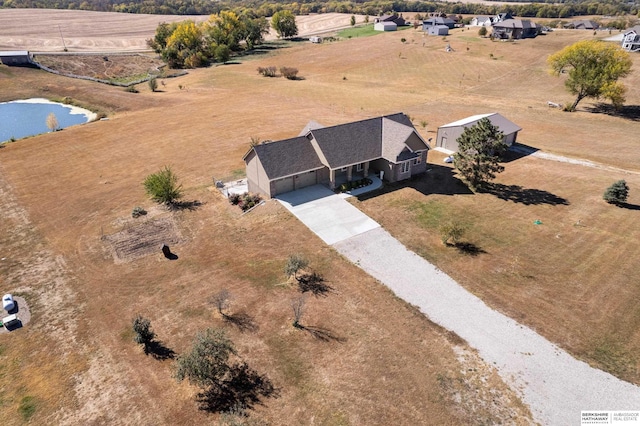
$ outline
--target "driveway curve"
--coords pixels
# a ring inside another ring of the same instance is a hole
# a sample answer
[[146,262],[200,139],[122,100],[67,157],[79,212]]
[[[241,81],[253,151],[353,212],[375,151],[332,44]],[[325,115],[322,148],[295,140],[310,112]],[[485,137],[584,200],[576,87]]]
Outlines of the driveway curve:
[[480,299],[469,292],[447,275],[400,243],[374,221],[344,199],[325,188],[316,186],[280,196],[280,202],[314,232],[352,262],[390,288],[399,297],[418,308],[434,322],[456,333],[474,347],[488,364],[494,365],[505,382],[510,385],[530,408],[535,420],[546,425],[567,425],[580,424],[581,411],[596,410],[640,410],[640,387],[621,380],[576,359],[529,328],[490,308]]

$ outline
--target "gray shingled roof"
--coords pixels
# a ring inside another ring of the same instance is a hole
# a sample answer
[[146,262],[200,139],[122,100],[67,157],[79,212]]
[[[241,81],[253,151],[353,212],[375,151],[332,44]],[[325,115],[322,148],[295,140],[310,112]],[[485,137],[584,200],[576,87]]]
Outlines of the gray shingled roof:
[[253,147],[268,177],[272,180],[316,169],[322,168],[323,166],[308,138],[304,136],[267,143],[257,145]]
[[380,117],[366,120],[312,130],[310,132],[327,161],[329,168],[333,169],[363,162],[381,157],[382,149],[382,123]]
[[[335,169],[381,158],[394,162],[398,161],[398,156],[406,147],[405,142],[416,130],[407,116],[401,113],[328,127],[324,127],[313,121],[306,126],[307,133],[294,138],[256,145],[253,147],[268,177],[272,180],[324,167]],[[327,160],[325,165],[320,158],[320,154]],[[313,143],[317,145],[319,153],[315,150]],[[426,142],[423,148],[428,149]]]

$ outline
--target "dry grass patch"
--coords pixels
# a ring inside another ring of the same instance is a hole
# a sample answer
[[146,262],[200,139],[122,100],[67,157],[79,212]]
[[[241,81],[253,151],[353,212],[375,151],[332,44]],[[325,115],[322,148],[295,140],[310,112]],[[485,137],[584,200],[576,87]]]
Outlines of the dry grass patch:
[[[567,99],[561,81],[546,74],[544,62],[549,53],[590,34],[566,32],[516,43],[465,40],[469,31],[447,37],[455,52],[445,53],[443,39],[416,34],[412,42],[402,44],[397,33],[321,45],[299,44],[232,65],[196,70],[167,84],[161,93],[128,94],[119,88],[60,77],[35,70],[0,67],[0,99],[70,97],[109,114],[110,119],[12,143],[0,148],[1,173],[26,222],[3,221],[1,235],[20,256],[1,266],[2,279],[35,294],[32,323],[22,334],[41,332],[6,355],[33,354],[22,365],[43,382],[37,386],[27,377],[18,375],[11,384],[22,391],[0,408],[3,418],[16,422],[21,397],[32,396],[39,402],[32,421],[42,423],[106,423],[135,414],[148,423],[207,423],[217,418],[197,410],[193,388],[173,381],[169,362],[147,358],[125,333],[136,313],[149,318],[162,343],[177,353],[184,353],[198,330],[213,326],[225,328],[250,366],[270,378],[281,391],[279,398],[266,400],[251,415],[274,424],[344,423],[357,424],[403,424],[526,423],[529,415],[492,371],[472,354],[460,360],[455,348],[463,346],[323,244],[278,204],[269,202],[244,217],[210,188],[214,177],[237,176],[252,137],[275,139],[294,136],[311,119],[329,125],[400,111],[428,124],[422,136],[433,137],[436,126],[476,113],[499,111],[524,128],[520,140],[529,145],[627,167],[637,167],[640,156],[636,147],[635,122],[603,114],[567,114],[548,109],[546,101]],[[491,304],[590,361],[604,366],[607,358],[631,367],[624,354],[637,352],[637,317],[632,301],[637,291],[626,256],[637,252],[633,210],[615,209],[600,199],[615,173],[524,158],[510,163],[498,182],[525,195],[536,189],[566,200],[569,204],[524,204],[488,194],[470,195],[436,159],[424,182],[363,201],[359,205],[406,244],[429,259]],[[176,261],[167,261],[160,253],[115,265],[100,236],[119,233],[133,206],[150,207],[142,185],[145,176],[170,163],[178,175],[189,199],[203,200],[201,209],[169,213],[183,242]],[[326,342],[293,327],[290,300],[300,294],[281,273],[287,256],[303,252],[336,292],[324,297],[310,297],[303,325],[329,331],[342,340]],[[434,230],[447,215],[458,215],[469,227],[467,238],[487,253],[472,257],[443,246]],[[228,314],[247,313],[259,327],[245,331],[219,317],[207,299],[224,287],[236,296]],[[298,67],[305,80],[264,79],[255,72],[258,66]],[[629,104],[639,104],[637,76],[629,76]],[[630,175],[631,204],[639,204],[633,189],[639,182]],[[75,354],[70,365],[49,354]],[[66,300],[64,311],[73,321],[53,309]],[[511,401],[496,407],[488,399]],[[468,368],[479,371],[480,383]]]

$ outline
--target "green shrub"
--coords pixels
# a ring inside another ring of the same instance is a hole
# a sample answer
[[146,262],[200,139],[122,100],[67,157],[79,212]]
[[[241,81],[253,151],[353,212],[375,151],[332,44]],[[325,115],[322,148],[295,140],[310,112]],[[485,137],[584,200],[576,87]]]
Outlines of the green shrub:
[[26,396],[22,398],[22,399],[19,405],[18,410],[24,421],[28,421],[35,413],[37,406],[35,398],[31,396]]
[[611,204],[620,205],[626,203],[628,195],[629,189],[627,185],[625,180],[619,180],[611,185],[604,193],[603,198],[607,203]]
[[233,205],[238,205],[240,202],[242,198],[240,194],[231,194],[228,198],[230,203]]
[[130,85],[125,88],[126,93],[127,92],[132,93],[139,93],[139,91],[136,87],[135,85]]
[[457,222],[452,221],[448,223],[441,226],[440,231],[442,243],[446,245],[450,245],[450,240],[454,245],[461,239],[465,232],[465,228]]

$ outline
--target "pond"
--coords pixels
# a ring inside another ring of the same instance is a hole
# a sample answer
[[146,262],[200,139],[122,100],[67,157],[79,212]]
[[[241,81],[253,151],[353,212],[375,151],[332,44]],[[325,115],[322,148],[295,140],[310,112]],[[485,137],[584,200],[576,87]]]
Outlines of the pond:
[[73,125],[86,123],[96,119],[96,114],[88,110],[65,104],[52,102],[45,99],[35,98],[34,99],[20,100],[2,103],[0,103],[0,143],[14,139],[18,139],[43,133],[49,132],[50,129],[47,123],[47,117],[52,113],[54,114],[57,122],[57,129],[62,129]]

